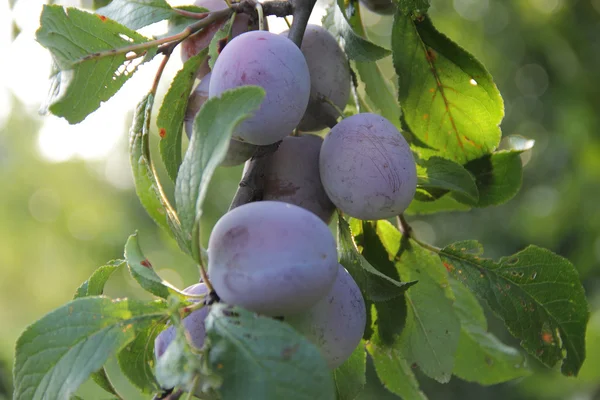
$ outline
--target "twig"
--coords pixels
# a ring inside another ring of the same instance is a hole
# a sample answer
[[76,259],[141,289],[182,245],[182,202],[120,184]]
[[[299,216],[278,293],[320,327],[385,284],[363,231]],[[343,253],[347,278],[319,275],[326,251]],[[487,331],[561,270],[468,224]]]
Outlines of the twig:
[[316,0],[291,0],[294,6],[293,19],[288,36],[289,39],[292,40],[300,49],[309,18],[316,2]]
[[208,12],[200,13],[185,10],[178,8],[173,8],[172,10],[176,13],[182,16],[193,19],[201,19],[205,17],[209,14]]
[[258,147],[253,157],[249,161],[239,185],[238,189],[228,210],[232,210],[241,205],[262,199],[264,184],[264,176],[269,158],[267,156],[277,150],[281,142],[277,142],[270,145]]

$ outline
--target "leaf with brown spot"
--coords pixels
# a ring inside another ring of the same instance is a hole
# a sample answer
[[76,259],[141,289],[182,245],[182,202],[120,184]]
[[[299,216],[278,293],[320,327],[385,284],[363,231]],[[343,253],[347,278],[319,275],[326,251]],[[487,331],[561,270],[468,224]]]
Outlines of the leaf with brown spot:
[[481,299],[486,301],[494,313],[501,318],[512,335],[521,340],[521,346],[545,365],[551,368],[562,361],[562,373],[568,376],[577,374],[585,358],[585,332],[589,315],[587,301],[577,271],[569,261],[545,249],[533,245],[509,257],[503,257],[498,262],[480,257],[483,251],[482,245],[475,241],[466,241],[452,244],[440,250],[439,256],[442,260],[455,266],[449,273],[456,279],[464,284]]

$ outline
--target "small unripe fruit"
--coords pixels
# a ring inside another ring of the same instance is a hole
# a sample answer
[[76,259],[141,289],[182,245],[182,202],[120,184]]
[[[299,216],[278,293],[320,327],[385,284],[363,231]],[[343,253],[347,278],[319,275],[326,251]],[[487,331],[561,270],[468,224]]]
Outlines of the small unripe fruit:
[[338,271],[336,243],[328,227],[317,216],[302,208],[286,203],[271,201],[261,201],[242,205],[225,214],[216,224],[210,236],[208,245],[209,277],[216,292],[223,302],[239,306],[255,312],[271,316],[278,316],[296,313],[308,309],[325,295],[332,286]]
[[235,38],[224,48],[216,62],[212,73],[209,91],[209,97],[218,96],[226,90],[247,85],[257,85],[263,88],[266,94],[259,110],[251,117],[242,122],[234,131],[234,139],[257,145],[267,145],[277,142],[292,132],[303,116],[308,103],[310,92],[310,75],[303,55],[296,45],[286,37],[263,31],[255,31],[245,33]]
[[[310,72],[311,88],[311,101],[324,97],[328,98],[340,109],[344,109],[348,100],[350,92],[351,78],[347,58],[334,37],[324,28],[320,26],[309,24],[306,28],[302,43],[301,50],[305,57]],[[314,131],[323,129],[327,126],[307,111],[298,127],[299,131]],[[326,108],[328,113],[332,115],[338,115],[337,111],[329,104],[323,102],[320,106]],[[289,30],[280,34],[287,36]]]
[[338,367],[349,357],[360,342],[364,333],[366,322],[366,309],[363,297],[356,283],[347,271],[340,264],[336,280],[328,294],[306,312],[296,315],[286,316],[285,320],[316,345],[320,350],[331,369]]
[[299,206],[312,212],[321,218],[325,223],[329,222],[336,208],[327,196],[321,182],[319,170],[319,156],[323,139],[315,135],[306,134],[299,136],[288,136],[284,138],[276,152],[269,156],[264,177],[263,199],[281,201]]
[[[202,106],[208,98],[208,93],[211,74],[210,71],[201,81],[194,90],[190,96],[184,119],[185,129],[188,139],[192,136],[194,119]],[[241,165],[246,161],[252,157],[256,150],[257,146],[231,139],[228,150],[225,158],[220,165],[226,167]]]
[[[196,348],[200,349],[203,346],[205,338],[205,319],[209,311],[209,307],[204,307],[195,311],[194,311],[184,318],[182,322],[185,329],[188,333],[191,340],[191,344]],[[175,327],[170,326],[159,334],[155,340],[155,356],[157,359],[162,356],[171,342],[172,342],[176,335]],[[205,283],[200,283],[191,286],[183,290],[183,292],[193,295],[200,295],[208,293]]]
[[320,154],[320,166],[321,180],[328,196],[339,209],[353,217],[364,220],[387,219],[401,214],[408,206],[415,195],[417,179],[415,162],[408,143],[392,123],[377,114],[363,113],[346,118],[333,127],[325,139]]
[[[182,61],[185,62],[190,58],[198,54],[199,52],[208,47],[216,32],[225,24],[227,20],[212,23],[183,41],[181,44],[181,53]],[[232,25],[231,36],[235,37],[249,30],[257,29],[257,26],[252,26],[248,15],[240,13],[236,15]],[[218,11],[228,8],[227,3],[223,0],[195,0],[194,5],[204,8],[210,11]],[[200,79],[207,74],[210,70],[207,57],[198,70],[197,77]]]

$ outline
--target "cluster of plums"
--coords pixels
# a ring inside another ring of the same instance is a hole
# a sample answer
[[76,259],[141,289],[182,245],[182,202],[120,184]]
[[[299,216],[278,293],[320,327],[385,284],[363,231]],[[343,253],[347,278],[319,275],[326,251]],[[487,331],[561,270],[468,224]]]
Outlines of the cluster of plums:
[[[247,85],[259,85],[267,92],[260,109],[236,128],[223,166],[241,165],[252,157],[257,147],[281,141],[278,149],[268,157],[264,180],[263,200],[238,207],[224,215],[215,226],[209,239],[208,254],[208,276],[221,301],[242,307],[263,315],[283,318],[318,347],[330,368],[335,368],[346,360],[362,339],[366,323],[365,303],[358,287],[348,272],[338,263],[336,242],[328,226],[336,207],[348,215],[365,220],[386,219],[402,213],[408,206],[416,192],[416,166],[409,146],[395,126],[383,117],[369,113],[362,113],[343,119],[328,132],[325,138],[305,132],[319,131],[327,127],[307,110],[309,103],[326,99],[342,110],[349,99],[351,79],[347,58],[333,36],[320,26],[311,25],[307,27],[301,49],[287,38],[287,31],[279,35],[264,31],[253,31],[246,16],[238,15],[234,23],[233,38],[222,50],[211,72],[206,64],[201,67],[198,76],[201,80],[189,99],[185,125],[188,136],[192,135],[192,121],[205,101],[230,89]],[[205,307],[189,315],[183,322],[195,347],[202,347],[205,338],[204,320],[209,310]],[[183,42],[184,60],[207,46],[218,27]],[[171,326],[158,336],[155,343],[155,356],[160,357],[176,334]],[[197,5],[213,11],[227,6],[220,0],[199,0]],[[189,294],[204,294],[207,289],[203,282],[185,289]],[[320,107],[335,109],[331,104],[321,103]]]

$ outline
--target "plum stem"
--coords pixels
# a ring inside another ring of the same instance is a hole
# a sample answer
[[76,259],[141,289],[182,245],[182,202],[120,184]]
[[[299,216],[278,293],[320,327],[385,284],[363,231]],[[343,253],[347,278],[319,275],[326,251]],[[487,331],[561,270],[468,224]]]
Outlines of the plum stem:
[[261,31],[265,30],[264,23],[264,13],[262,5],[259,3],[257,3],[255,7],[258,15],[258,19],[259,29]]

